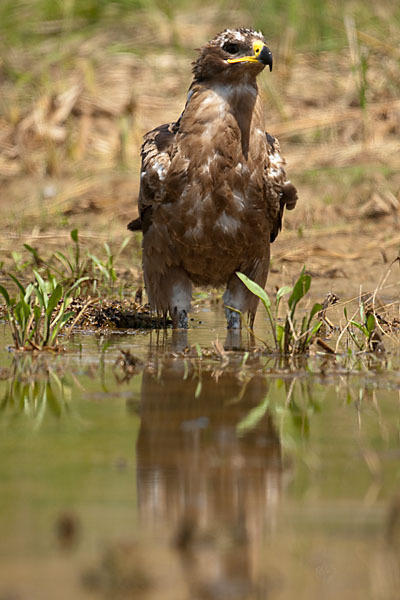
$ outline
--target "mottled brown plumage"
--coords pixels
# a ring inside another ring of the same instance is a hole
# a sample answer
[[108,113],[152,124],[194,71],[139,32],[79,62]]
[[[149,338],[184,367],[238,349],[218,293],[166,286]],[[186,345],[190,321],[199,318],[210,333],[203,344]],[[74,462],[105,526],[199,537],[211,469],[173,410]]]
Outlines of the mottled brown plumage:
[[[265,132],[264,113],[256,82],[257,75],[268,65],[272,70],[272,56],[261,34],[249,29],[226,30],[201,48],[193,69],[194,77],[183,112],[177,122],[160,126],[145,135],[141,153],[142,161],[139,201],[139,218],[128,225],[129,229],[143,231],[143,265],[145,284],[150,303],[158,311],[171,314],[174,327],[187,327],[187,314],[190,307],[192,283],[198,285],[227,286],[224,296],[225,305],[249,313],[251,326],[259,302],[242,284],[235,274],[239,270],[264,287],[269,269],[270,244],[277,236],[281,227],[284,208],[293,209],[297,199],[296,189],[287,179],[278,141]],[[240,321],[237,313],[226,308],[228,327],[240,327]]]

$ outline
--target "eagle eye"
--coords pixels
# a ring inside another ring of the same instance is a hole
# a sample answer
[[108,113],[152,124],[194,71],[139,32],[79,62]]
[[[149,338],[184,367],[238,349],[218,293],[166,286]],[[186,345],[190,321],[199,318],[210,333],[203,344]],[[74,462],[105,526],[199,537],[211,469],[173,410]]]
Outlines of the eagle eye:
[[224,43],[223,50],[230,54],[236,54],[238,51],[239,53],[239,47],[238,45],[234,43],[229,42],[225,44]]

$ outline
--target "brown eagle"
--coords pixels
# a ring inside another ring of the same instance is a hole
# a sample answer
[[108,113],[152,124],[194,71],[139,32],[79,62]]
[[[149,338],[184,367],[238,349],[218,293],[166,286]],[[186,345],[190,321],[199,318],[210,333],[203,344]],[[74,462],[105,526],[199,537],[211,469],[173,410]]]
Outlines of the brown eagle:
[[265,119],[256,79],[267,65],[272,71],[272,56],[262,34],[251,29],[225,29],[201,49],[193,67],[193,79],[182,114],[176,122],[159,126],[145,135],[141,151],[142,161],[139,200],[139,217],[128,225],[129,230],[143,230],[143,266],[145,286],[151,306],[165,316],[169,310],[174,328],[187,328],[193,283],[202,286],[227,286],[224,295],[228,328],[238,328],[241,324],[239,314],[230,308],[249,313],[249,323],[253,326],[258,300],[242,283],[236,275],[239,270],[264,288],[269,270],[270,246],[281,229],[284,208],[293,209],[297,199],[296,189],[287,179],[278,141],[265,131]]

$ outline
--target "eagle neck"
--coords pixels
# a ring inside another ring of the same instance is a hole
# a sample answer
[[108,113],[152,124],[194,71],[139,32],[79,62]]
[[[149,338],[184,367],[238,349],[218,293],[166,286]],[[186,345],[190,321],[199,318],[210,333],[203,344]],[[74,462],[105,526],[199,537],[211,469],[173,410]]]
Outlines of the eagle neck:
[[214,91],[223,97],[229,106],[229,111],[234,118],[240,131],[241,137],[241,143],[243,156],[247,161],[248,157],[251,128],[254,123],[257,111],[256,108],[258,97],[258,87],[255,80],[243,80],[245,81],[224,84],[218,83],[213,86]]

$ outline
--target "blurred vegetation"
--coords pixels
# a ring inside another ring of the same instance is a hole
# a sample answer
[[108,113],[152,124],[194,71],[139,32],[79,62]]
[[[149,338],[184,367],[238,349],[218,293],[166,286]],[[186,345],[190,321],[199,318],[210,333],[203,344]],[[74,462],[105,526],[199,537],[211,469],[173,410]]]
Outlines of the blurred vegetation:
[[256,0],[220,0],[216,3],[209,0],[200,2],[195,0],[48,0],[2,0],[0,7],[0,30],[3,43],[28,45],[48,34],[61,35],[69,34],[74,31],[83,36],[88,28],[110,24],[126,25],[138,16],[160,14],[173,21],[176,14],[181,11],[192,12],[194,19],[204,8],[213,7],[216,14],[216,20],[224,19],[225,24],[229,26],[229,14],[235,15],[239,11],[246,14],[248,24],[263,30],[270,39],[281,38],[289,28],[295,31],[298,45],[305,49],[312,50],[332,49],[346,44],[346,38],[343,26],[343,15],[350,14],[355,18],[361,29],[368,29],[371,33],[378,32],[385,39],[393,33],[394,24],[400,22],[400,4],[386,0],[377,3],[368,3],[360,1],[333,0],[271,0],[267,3]]

